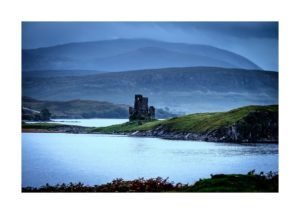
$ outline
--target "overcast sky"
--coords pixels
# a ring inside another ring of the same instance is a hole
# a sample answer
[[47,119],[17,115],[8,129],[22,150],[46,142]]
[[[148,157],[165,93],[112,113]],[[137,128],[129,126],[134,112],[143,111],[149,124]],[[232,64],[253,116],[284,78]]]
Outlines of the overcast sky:
[[89,41],[122,38],[147,38],[173,42],[179,42],[210,45],[231,51],[246,57],[264,69],[278,71],[278,22],[23,22],[22,27],[22,47],[25,49],[43,47],[73,42]]

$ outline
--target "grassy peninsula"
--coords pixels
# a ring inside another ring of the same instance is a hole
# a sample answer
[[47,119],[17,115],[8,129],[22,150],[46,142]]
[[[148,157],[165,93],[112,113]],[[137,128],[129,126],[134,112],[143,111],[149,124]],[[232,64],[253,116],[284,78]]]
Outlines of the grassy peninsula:
[[94,128],[47,123],[25,124],[22,127],[24,132],[28,131],[47,132],[59,132],[82,133],[122,134],[127,134],[133,136],[139,136],[158,137],[170,139],[199,140],[221,142],[267,142],[278,143],[278,105],[270,105],[268,106],[248,106],[235,109],[225,112],[203,113],[197,113],[165,120],[131,121],[126,123],[104,127],[96,127]]
[[134,121],[106,127],[95,128],[90,132],[99,133],[128,133],[135,136],[154,136],[175,139],[207,140],[210,141],[227,141],[248,142],[255,141],[274,142],[278,141],[278,105],[271,105],[269,106],[248,106],[236,109],[226,112],[204,113],[200,113],[179,117],[175,117],[171,119],[160,121],[161,120],[145,121]]

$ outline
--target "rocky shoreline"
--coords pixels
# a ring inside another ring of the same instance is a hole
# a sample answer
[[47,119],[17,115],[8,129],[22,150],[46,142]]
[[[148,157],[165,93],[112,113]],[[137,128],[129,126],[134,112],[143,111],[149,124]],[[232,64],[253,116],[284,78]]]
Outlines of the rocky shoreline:
[[[176,140],[189,140],[198,141],[219,142],[223,142],[242,143],[278,143],[278,139],[271,139],[263,138],[254,140],[248,139],[238,139],[232,138],[228,136],[217,137],[209,134],[194,133],[170,132],[158,132],[154,131],[150,130],[152,131],[144,131],[146,132],[137,131],[126,135],[129,135],[127,136],[144,137],[156,137],[165,139]],[[124,134],[126,133],[121,133]]]
[[164,130],[163,127],[158,127],[152,130],[145,131],[123,132],[93,132],[90,127],[74,126],[64,125],[63,126],[53,127],[44,129],[38,128],[22,128],[22,132],[27,133],[59,133],[82,134],[106,134],[125,135],[135,137],[153,137],[174,140],[189,140],[198,141],[221,142],[244,143],[278,143],[278,137],[256,137],[250,133],[248,137],[247,137],[238,131],[240,130],[236,127],[228,127],[223,130],[216,130],[211,132],[203,133],[184,132],[180,132]]
[[29,125],[27,124],[22,126],[22,132],[27,133],[62,133],[81,134],[85,134],[89,133],[89,127],[78,126],[70,125],[62,125],[52,126],[46,127],[48,126],[42,127],[43,126],[39,127],[34,125]]
[[269,143],[278,144],[278,138],[258,138],[252,139],[247,138],[243,139],[238,137],[229,135],[225,136],[216,136],[214,132],[208,133],[203,133],[181,132],[171,132],[160,130],[148,130],[150,131],[146,131],[124,132],[97,132],[94,134],[106,134],[125,135],[133,137],[152,137],[173,140],[187,140],[198,141],[217,142],[238,143]]
[[278,123],[274,121],[269,121],[265,126],[260,123],[257,123],[261,125],[249,125],[246,121],[242,121],[231,126],[225,127],[211,131],[194,133],[196,132],[185,132],[171,131],[160,126],[152,130],[144,131],[136,131],[129,134],[129,136],[153,137],[157,137],[166,139],[179,140],[194,140],[198,141],[221,142],[249,143],[278,143]]

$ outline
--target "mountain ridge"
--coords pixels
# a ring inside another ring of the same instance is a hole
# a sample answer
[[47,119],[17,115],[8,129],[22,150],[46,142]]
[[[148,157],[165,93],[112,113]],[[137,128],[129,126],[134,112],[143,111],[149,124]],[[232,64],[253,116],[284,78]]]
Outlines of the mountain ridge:
[[[34,49],[22,49],[22,67],[23,71],[30,70],[58,70],[56,69],[67,70],[71,69],[80,70],[99,70],[111,72],[138,69],[149,68],[176,67],[203,66],[254,69],[262,69],[248,59],[236,53],[226,50],[207,45],[178,43],[166,42],[157,40],[143,39],[118,39],[116,40],[106,40],[71,43]],[[129,53],[144,48],[148,48],[148,51],[146,51],[136,54],[139,58],[132,62]],[[120,55],[128,55],[125,59],[122,65],[118,65]],[[170,53],[161,55],[161,50],[166,50]],[[190,59],[184,55],[195,56],[195,59]],[[178,57],[168,59],[169,54]],[[154,51],[149,51],[149,48],[158,48]],[[106,64],[105,59],[109,57],[111,59]],[[135,65],[137,62],[139,66]],[[197,57],[199,58],[197,62]]]
[[260,71],[256,70],[232,69],[205,67],[186,67],[184,68],[149,69],[121,72],[109,72],[83,76],[45,77],[27,77],[23,74],[23,96],[29,96],[38,99],[57,100],[86,99],[106,101],[117,103],[132,104],[132,98],[136,94],[142,94],[148,97],[153,105],[160,108],[168,107],[174,111],[183,111],[189,113],[197,112],[222,111],[241,106],[257,104],[264,105],[278,103],[278,72]]

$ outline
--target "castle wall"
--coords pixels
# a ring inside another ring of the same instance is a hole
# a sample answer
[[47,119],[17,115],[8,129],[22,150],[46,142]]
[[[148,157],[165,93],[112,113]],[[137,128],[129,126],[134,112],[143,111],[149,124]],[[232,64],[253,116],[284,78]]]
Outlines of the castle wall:
[[154,119],[155,117],[155,109],[152,105],[149,109],[148,104],[148,98],[143,96],[139,94],[138,94],[136,95],[135,96],[134,107],[129,107],[129,117],[130,121],[133,120],[143,120]]

